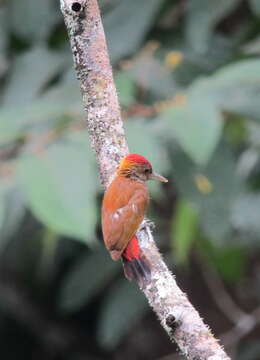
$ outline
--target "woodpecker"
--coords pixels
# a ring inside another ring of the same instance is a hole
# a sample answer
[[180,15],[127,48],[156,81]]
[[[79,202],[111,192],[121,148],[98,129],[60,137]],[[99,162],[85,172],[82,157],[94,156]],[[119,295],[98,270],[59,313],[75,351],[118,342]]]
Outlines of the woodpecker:
[[163,182],[168,182],[166,178],[154,172],[151,164],[144,156],[137,154],[130,154],[123,158],[116,172],[114,179],[109,186],[104,194],[102,206],[102,230],[105,245],[111,256],[114,262],[122,258],[125,276],[129,280],[136,280],[142,289],[150,280],[151,271],[149,262],[140,248],[136,234],[144,218],[147,207],[149,203],[149,194],[146,182],[149,180],[157,180]]

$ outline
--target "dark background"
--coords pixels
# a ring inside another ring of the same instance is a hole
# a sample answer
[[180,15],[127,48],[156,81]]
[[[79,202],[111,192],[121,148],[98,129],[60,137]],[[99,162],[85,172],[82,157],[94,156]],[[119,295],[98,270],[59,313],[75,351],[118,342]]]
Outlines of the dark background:
[[[102,0],[100,4],[130,149],[147,157],[158,171],[169,178],[169,184],[149,184],[152,198],[148,216],[156,223],[155,238],[169,266],[177,276],[178,283],[235,360],[260,360],[260,263],[259,259],[260,219],[260,0],[222,0]],[[122,359],[180,359],[175,345],[171,344],[144,297],[135,284],[128,283],[123,277],[120,263],[113,263],[103,248],[100,224],[100,205],[102,194],[96,163],[88,142],[79,89],[72,66],[72,57],[58,2],[50,0],[11,0],[0,2],[0,163],[0,359],[82,360]]]

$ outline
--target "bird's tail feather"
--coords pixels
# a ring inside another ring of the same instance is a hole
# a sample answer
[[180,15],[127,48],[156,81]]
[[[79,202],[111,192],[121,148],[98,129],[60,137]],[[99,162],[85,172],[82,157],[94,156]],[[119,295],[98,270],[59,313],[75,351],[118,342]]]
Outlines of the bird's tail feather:
[[137,237],[135,235],[129,243],[122,255],[123,264],[124,270],[125,275],[128,280],[136,280],[140,288],[144,288],[148,284],[150,283],[151,279],[151,271],[149,262],[142,252],[139,246]]

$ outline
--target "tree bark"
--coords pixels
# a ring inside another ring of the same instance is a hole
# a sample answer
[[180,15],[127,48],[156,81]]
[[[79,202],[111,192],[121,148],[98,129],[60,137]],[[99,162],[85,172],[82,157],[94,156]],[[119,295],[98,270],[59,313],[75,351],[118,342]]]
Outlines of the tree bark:
[[[86,121],[92,147],[96,153],[100,171],[101,181],[105,188],[110,182],[121,158],[128,154],[128,147],[126,141],[115,87],[97,0],[60,0],[62,10],[70,39],[76,73],[79,81],[83,98],[83,102],[86,112]],[[199,360],[220,360],[229,358],[212,334],[207,325],[205,325],[197,312],[177,285],[174,277],[165,264],[154,242],[149,223],[145,222],[143,227],[137,234],[142,248],[152,265],[152,282],[142,289],[149,302],[172,341],[176,342],[183,355],[190,359]]]

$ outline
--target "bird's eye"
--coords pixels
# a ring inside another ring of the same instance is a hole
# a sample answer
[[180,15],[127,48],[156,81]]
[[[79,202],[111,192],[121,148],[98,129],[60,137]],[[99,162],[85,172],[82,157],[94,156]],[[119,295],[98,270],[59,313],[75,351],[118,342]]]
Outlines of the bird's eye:
[[147,174],[151,173],[151,169],[147,168],[144,170],[145,174]]

